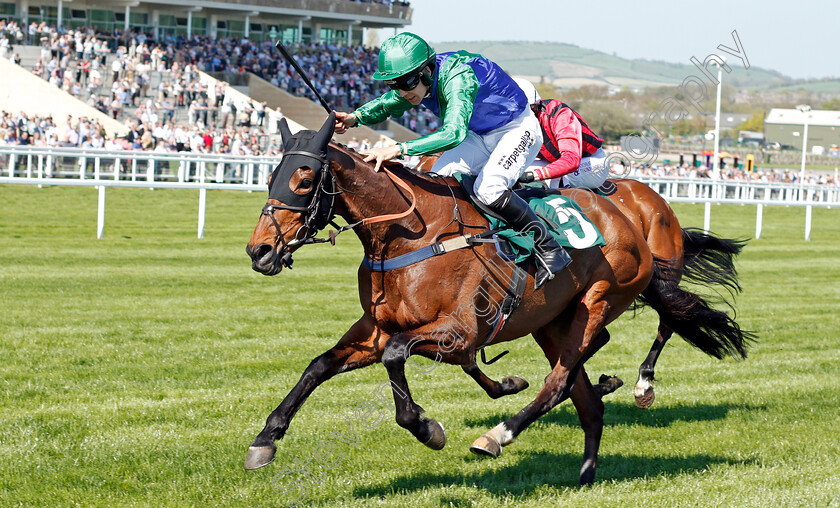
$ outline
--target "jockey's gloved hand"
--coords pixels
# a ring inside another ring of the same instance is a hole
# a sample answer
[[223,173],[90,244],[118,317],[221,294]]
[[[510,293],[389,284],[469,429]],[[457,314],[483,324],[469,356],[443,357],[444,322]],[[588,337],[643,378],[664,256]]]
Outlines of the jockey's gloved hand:
[[519,177],[518,182],[521,183],[530,183],[535,181],[536,179],[535,174],[533,171],[527,170]]

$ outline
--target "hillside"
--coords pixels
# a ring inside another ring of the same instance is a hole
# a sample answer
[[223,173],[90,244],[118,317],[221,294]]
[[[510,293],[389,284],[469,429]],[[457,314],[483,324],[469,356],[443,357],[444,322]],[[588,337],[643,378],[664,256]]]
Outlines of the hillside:
[[[463,49],[484,55],[498,63],[510,74],[526,77],[536,82],[543,78],[562,88],[571,88],[586,85],[630,86],[635,87],[678,85],[686,77],[700,71],[688,61],[691,55],[686,55],[686,64],[623,58],[569,44],[550,42],[471,41],[467,42],[435,42],[431,45],[439,52]],[[746,70],[735,64],[725,81],[739,88],[763,89],[780,87],[793,83],[792,79],[778,72],[754,67]]]

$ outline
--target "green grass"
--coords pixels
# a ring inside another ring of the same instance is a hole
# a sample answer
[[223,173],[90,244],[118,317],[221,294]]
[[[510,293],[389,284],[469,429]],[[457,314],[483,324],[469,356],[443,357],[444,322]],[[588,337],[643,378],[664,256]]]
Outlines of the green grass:
[[[381,365],[337,376],[318,389],[303,407],[279,447],[276,462],[259,471],[242,470],[244,453],[270,412],[290,390],[312,358],[329,348],[360,314],[354,273],[362,252],[354,236],[342,234],[338,246],[309,246],[296,255],[295,269],[270,279],[252,272],[244,248],[266,197],[261,193],[211,192],[208,196],[206,239],[196,240],[197,191],[108,189],[106,238],[95,239],[96,193],[94,189],[6,186],[0,187],[0,469],[0,506],[283,506],[296,496],[274,492],[271,479],[288,466],[312,458],[319,443],[347,429],[345,420],[387,376]],[[647,412],[634,407],[631,387],[653,337],[655,317],[650,310],[611,325],[612,341],[586,365],[590,375],[617,374],[628,384],[606,400],[606,420],[596,484],[586,488],[576,486],[584,440],[573,409],[567,401],[531,427],[495,461],[476,458],[467,449],[473,439],[532,400],[548,368],[533,340],[511,342],[511,354],[485,370],[494,377],[522,374],[533,386],[519,394],[493,402],[456,367],[441,366],[429,374],[407,374],[416,400],[448,429],[448,445],[439,453],[427,449],[394,422],[392,413],[375,429],[358,428],[358,447],[338,442],[343,459],[333,470],[312,469],[323,476],[309,485],[306,500],[313,506],[840,506],[840,396],[837,303],[840,299],[840,211],[814,209],[812,241],[803,241],[804,209],[767,207],[762,240],[751,241],[738,261],[745,291],[738,301],[739,323],[761,334],[747,361],[714,361],[674,338],[659,360],[656,404]],[[712,230],[727,236],[750,236],[754,230],[754,207],[714,206]],[[682,225],[702,225],[703,206],[678,205]]]

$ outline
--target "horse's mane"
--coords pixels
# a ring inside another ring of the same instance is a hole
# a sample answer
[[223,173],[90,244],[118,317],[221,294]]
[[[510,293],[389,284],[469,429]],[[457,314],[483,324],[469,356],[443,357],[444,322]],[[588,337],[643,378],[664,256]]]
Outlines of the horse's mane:
[[[383,166],[393,171],[394,170],[405,173],[410,176],[416,177],[425,182],[435,184],[441,186],[450,186],[449,179],[430,173],[419,171],[394,160],[383,162]],[[343,144],[333,140],[330,144],[339,148],[343,152],[352,157],[357,163],[365,165],[372,170],[374,164],[363,160],[362,155],[354,149],[350,148]]]

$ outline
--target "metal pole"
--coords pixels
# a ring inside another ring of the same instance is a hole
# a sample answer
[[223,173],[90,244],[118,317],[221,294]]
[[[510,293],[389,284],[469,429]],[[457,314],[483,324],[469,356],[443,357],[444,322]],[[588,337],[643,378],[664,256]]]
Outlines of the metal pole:
[[720,132],[720,113],[721,99],[722,77],[722,69],[719,63],[718,66],[718,73],[717,96],[716,106],[715,129],[714,156],[713,154],[713,174],[718,175],[719,169],[719,154]]
[[198,222],[198,239],[203,239],[204,235],[205,218],[206,204],[206,188],[201,188],[199,194]]
[[812,216],[812,206],[807,204],[806,208],[806,212],[805,235],[805,240],[810,241],[811,230]]
[[802,185],[804,185],[805,179],[805,175],[806,153],[807,147],[808,125],[809,115],[807,112],[805,115],[804,128],[803,139],[802,152],[801,163],[800,180]]
[[98,203],[97,226],[97,238],[102,239],[104,234],[105,212],[105,186],[98,186]]
[[704,233],[708,233],[710,229],[711,211],[711,202],[707,201],[705,204],[704,217]]
[[763,220],[763,204],[759,203],[757,206],[756,225],[755,235],[755,239],[760,239],[761,235],[762,226]]

